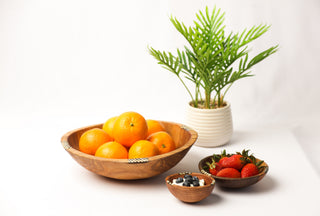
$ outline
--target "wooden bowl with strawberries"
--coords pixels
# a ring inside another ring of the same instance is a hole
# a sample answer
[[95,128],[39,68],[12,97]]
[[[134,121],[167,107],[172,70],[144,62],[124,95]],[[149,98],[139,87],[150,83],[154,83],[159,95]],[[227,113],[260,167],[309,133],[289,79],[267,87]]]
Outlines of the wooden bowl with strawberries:
[[249,150],[243,150],[242,153],[238,152],[234,154],[226,154],[224,150],[221,154],[215,154],[204,158],[199,162],[198,167],[201,173],[206,174],[214,178],[218,186],[228,188],[243,188],[255,184],[261,180],[265,176],[269,169],[268,164],[260,159],[256,158],[251,154],[251,155],[248,154]]
[[61,142],[64,148],[72,157],[76,161],[82,166],[88,170],[99,175],[111,178],[125,180],[143,179],[152,177],[160,174],[174,167],[186,154],[195,142],[198,136],[195,131],[181,124],[169,122],[160,121],[164,128],[172,137],[176,145],[176,149],[167,153],[146,158],[128,159],[115,159],[99,157],[85,153],[79,150],[79,141],[82,134],[91,129],[96,128],[102,128],[104,124],[99,124],[80,128],[71,131],[67,133],[61,138]]

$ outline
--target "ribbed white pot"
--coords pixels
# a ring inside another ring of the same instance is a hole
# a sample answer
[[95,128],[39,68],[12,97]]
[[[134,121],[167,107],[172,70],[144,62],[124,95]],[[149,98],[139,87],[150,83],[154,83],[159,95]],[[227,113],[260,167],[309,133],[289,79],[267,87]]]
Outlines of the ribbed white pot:
[[190,127],[195,130],[198,134],[198,139],[195,145],[205,147],[215,147],[223,145],[229,142],[232,136],[233,132],[233,126],[231,110],[230,104],[227,101],[227,105],[221,108],[213,109],[203,109],[195,108],[190,105],[188,105],[186,116],[186,125]]

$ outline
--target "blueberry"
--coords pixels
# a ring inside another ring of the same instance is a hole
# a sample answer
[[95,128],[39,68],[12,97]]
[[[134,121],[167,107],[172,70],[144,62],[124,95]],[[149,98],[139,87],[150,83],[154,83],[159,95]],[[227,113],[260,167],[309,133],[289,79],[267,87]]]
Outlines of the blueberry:
[[183,182],[183,178],[181,177],[180,177],[176,179],[176,183],[180,183]]
[[192,176],[189,174],[187,174],[183,177],[186,179],[191,178],[192,180]]
[[194,187],[196,187],[200,186],[199,181],[193,181],[192,183]]
[[185,181],[187,183],[192,184],[193,181],[192,178],[186,178]]
[[193,181],[199,181],[198,177],[197,176],[193,176]]
[[185,186],[190,187],[191,186],[189,182],[185,181],[185,183],[184,181],[182,185]]

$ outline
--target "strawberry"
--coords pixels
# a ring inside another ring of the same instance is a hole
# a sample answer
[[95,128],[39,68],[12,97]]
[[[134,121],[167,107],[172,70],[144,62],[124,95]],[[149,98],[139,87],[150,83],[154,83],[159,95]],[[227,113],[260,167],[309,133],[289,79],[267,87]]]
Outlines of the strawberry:
[[259,174],[260,170],[261,169],[264,167],[260,165],[264,162],[262,161],[257,162],[255,157],[252,155],[250,155],[249,158],[252,162],[247,164],[242,168],[241,173],[241,177],[244,178],[252,176]]
[[207,162],[207,164],[209,168],[209,172],[213,175],[217,175],[217,172],[221,170],[221,167],[219,163],[216,163],[214,159],[212,159],[212,163]]
[[256,165],[252,163],[249,163],[247,164],[242,168],[241,173],[241,177],[244,178],[252,176],[259,174],[259,170],[257,166]]
[[[222,168],[223,163],[224,164],[226,163],[224,162],[230,158],[226,156],[224,157],[223,157],[219,160],[219,164]],[[225,168],[225,167],[224,166],[224,168]]]
[[206,162],[206,163],[208,166],[207,170],[213,175],[217,175],[217,171],[218,172],[222,169],[220,161],[224,161],[222,160],[227,159],[228,156],[231,156],[226,154],[226,150],[224,150],[220,153],[222,154],[213,154],[212,159],[211,157],[212,161],[210,164],[210,162]]
[[221,177],[236,178],[240,178],[241,176],[240,172],[236,169],[232,168],[223,168],[225,169],[221,169],[217,174],[217,176]]
[[224,168],[233,168],[239,170],[241,170],[243,166],[244,166],[246,162],[245,163],[245,159],[242,155],[238,154],[234,154],[236,155],[233,155],[222,161],[220,159],[221,163],[221,166]]
[[218,171],[220,171],[221,168],[218,166],[210,168],[209,169],[210,174],[215,175],[217,175]]
[[216,155],[212,156],[215,158],[215,161],[218,161],[219,165],[222,166],[220,165],[224,162],[223,161],[228,159],[231,155],[226,153],[226,150],[223,150],[220,155]]

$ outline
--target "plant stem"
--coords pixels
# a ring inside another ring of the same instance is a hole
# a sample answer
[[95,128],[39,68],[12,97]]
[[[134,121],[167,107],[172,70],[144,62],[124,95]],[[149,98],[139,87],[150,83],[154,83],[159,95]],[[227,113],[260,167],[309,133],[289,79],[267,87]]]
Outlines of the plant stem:
[[205,94],[205,98],[206,96],[205,101],[205,108],[210,109],[211,94],[210,91],[206,91]]
[[232,85],[234,83],[231,83],[227,88],[224,93],[225,96],[226,94]]
[[186,89],[191,98],[193,103],[195,103],[195,101],[190,91],[184,82],[181,78],[182,77],[178,76],[179,79],[182,83]]
[[194,107],[198,107],[199,95],[199,84],[196,84],[195,91],[195,98]]
[[220,89],[217,93],[218,96],[217,105],[219,108],[221,105],[221,98],[219,97],[221,97],[220,93]]
[[203,98],[200,90],[199,89],[200,101],[203,101]]
[[217,95],[216,93],[213,100],[213,106],[215,109],[215,104]]

